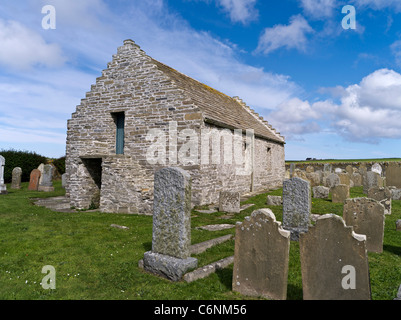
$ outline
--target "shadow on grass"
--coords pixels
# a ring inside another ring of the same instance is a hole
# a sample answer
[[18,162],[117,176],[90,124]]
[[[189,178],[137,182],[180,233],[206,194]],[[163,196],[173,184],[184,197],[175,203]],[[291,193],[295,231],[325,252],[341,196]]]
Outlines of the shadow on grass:
[[228,290],[231,291],[232,289],[232,279],[233,271],[232,266],[227,268],[216,270],[216,272],[215,272],[219,279],[219,280],[224,287]]
[[150,241],[146,242],[145,241],[142,245],[145,251],[151,251],[152,247],[152,242]]
[[383,246],[383,250],[389,252],[390,252],[397,255],[401,256],[401,247],[389,245],[384,244]]

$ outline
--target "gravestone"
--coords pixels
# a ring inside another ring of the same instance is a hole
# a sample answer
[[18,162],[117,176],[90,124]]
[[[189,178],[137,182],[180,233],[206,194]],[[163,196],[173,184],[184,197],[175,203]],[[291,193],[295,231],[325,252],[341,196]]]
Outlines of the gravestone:
[[390,216],[391,212],[392,198],[392,194],[389,188],[387,187],[373,187],[368,190],[368,198],[370,198],[380,202],[380,203],[384,205],[385,209],[385,214]]
[[321,177],[319,173],[317,172],[309,172],[311,173],[306,173],[306,177],[309,182],[310,182],[311,186],[311,187],[318,186],[320,185]]
[[383,181],[380,175],[376,172],[372,171],[368,171],[365,176],[363,180],[363,191],[366,195],[367,194],[369,189],[373,187],[382,187],[383,185]]
[[33,169],[31,172],[30,176],[30,180],[28,188],[28,190],[37,191],[39,186],[39,181],[41,174],[40,170],[36,169]]
[[335,203],[344,203],[344,201],[350,197],[350,187],[347,185],[343,184],[339,184],[330,189],[332,197],[332,202]]
[[240,193],[238,192],[225,191],[221,191],[219,195],[219,211],[223,212],[234,213],[240,213]]
[[401,219],[397,219],[399,220],[396,220],[396,231],[401,231]]
[[53,172],[54,168],[51,165],[47,164],[43,166],[43,171],[40,178],[39,183],[38,191],[50,192],[54,191],[53,182],[52,183]]
[[19,167],[15,167],[12,171],[12,178],[11,189],[21,189],[21,181],[22,169]]
[[314,198],[327,199],[329,197],[329,193],[330,189],[328,187],[320,186],[316,186],[312,188],[313,192],[313,196]]
[[363,185],[362,182],[362,175],[360,173],[356,172],[357,173],[353,173],[351,176],[352,181],[354,182],[354,186],[357,187],[357,186],[361,186]]
[[61,178],[62,180],[62,188],[65,188],[66,186],[66,173],[62,174]]
[[325,182],[326,180],[326,187],[331,188],[339,184],[340,184],[340,180],[339,176],[336,173],[332,173],[327,176]]
[[294,175],[294,173],[296,166],[294,163],[291,163],[290,166],[290,177],[291,179]]
[[234,262],[232,285],[233,290],[242,294],[252,296],[261,296],[269,299],[282,300],[286,300],[288,274],[290,239],[290,232],[282,229],[280,222],[277,222],[274,213],[269,209],[260,209],[253,212],[251,216],[246,218],[242,223],[238,222],[236,226]]
[[384,206],[374,199],[364,198],[355,198],[346,200],[343,209],[343,217],[345,222],[348,226],[352,226],[355,232],[366,235],[367,239],[366,243],[366,247],[369,252],[375,252],[379,253],[383,252],[383,241],[385,217],[384,211],[385,211]]
[[4,157],[0,155],[0,194],[7,194],[7,188],[4,182],[4,175],[5,159]]
[[155,173],[154,182],[153,223],[152,246],[152,251],[145,252],[143,262],[144,269],[151,272],[162,276],[173,281],[179,281],[182,277],[189,269],[196,268],[197,264],[197,259],[190,257],[191,233],[191,178],[189,173],[180,168],[163,168]]
[[354,169],[351,165],[347,165],[345,169],[346,173],[347,172],[351,177],[354,172]]
[[38,167],[37,169],[41,172],[41,175],[39,179],[39,185],[41,184],[43,177],[44,164],[42,162]]
[[340,184],[344,184],[350,186],[350,175],[347,173],[339,173],[338,175],[340,180]]
[[296,177],[283,182],[283,228],[291,232],[291,240],[298,241],[300,232],[307,232],[309,224],[311,208],[311,194],[310,185],[308,181]]
[[302,233],[299,240],[302,279],[304,300],[371,300],[368,258],[366,247],[366,236],[354,233],[352,226],[346,226],[343,219],[339,216],[334,214],[326,214],[317,219],[315,226],[312,226],[307,233]]
[[387,167],[386,170],[386,185],[389,186],[394,186],[397,188],[401,188],[401,163],[397,162],[389,162]]
[[397,188],[392,188],[390,189],[391,191],[391,196],[392,200],[401,200],[401,189]]

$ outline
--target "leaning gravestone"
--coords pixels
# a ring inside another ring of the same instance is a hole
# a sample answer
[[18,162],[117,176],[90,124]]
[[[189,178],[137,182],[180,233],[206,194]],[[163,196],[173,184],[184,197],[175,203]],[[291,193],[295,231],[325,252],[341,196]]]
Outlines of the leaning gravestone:
[[153,224],[152,247],[152,251],[145,252],[143,262],[144,269],[151,272],[162,276],[174,281],[179,281],[187,270],[197,267],[197,259],[190,257],[191,233],[191,178],[189,173],[180,168],[163,168],[155,173],[154,183]]
[[19,167],[17,167],[12,170],[12,178],[11,189],[21,189],[21,181],[22,169]]
[[31,172],[30,176],[30,180],[28,188],[28,190],[37,191],[39,186],[39,181],[41,174],[40,170],[36,169],[33,169]]
[[368,251],[380,253],[383,252],[383,241],[385,217],[385,210],[384,206],[374,199],[366,198],[354,198],[346,200],[343,209],[343,217],[347,225],[353,227],[354,231],[361,234],[365,234],[367,238],[366,245]]
[[7,194],[7,188],[4,182],[4,175],[5,159],[4,157],[0,155],[0,194]]
[[38,190],[39,191],[51,192],[54,191],[53,182],[52,183],[53,172],[54,168],[51,165],[47,164],[45,165],[44,165],[42,174],[40,180]]
[[309,224],[311,208],[311,196],[310,183],[302,179],[296,177],[283,182],[283,228],[291,232],[291,240],[298,241],[300,232],[307,232]]
[[219,211],[221,212],[236,213],[240,213],[240,193],[238,192],[225,191],[221,191],[219,195]]
[[303,288],[303,300],[371,300],[368,258],[365,242],[367,236],[354,233],[352,227],[346,225],[340,216],[333,214],[326,214],[317,219],[316,224],[310,228],[308,232],[300,234],[300,252],[301,268]]
[[387,187],[373,187],[368,190],[368,198],[370,198],[380,202],[380,203],[384,205],[385,209],[385,213],[386,215],[390,215],[391,214],[392,196],[391,190]]
[[288,274],[290,239],[290,232],[282,229],[280,222],[277,222],[274,213],[269,209],[260,209],[253,212],[250,217],[246,217],[242,223],[238,222],[236,226],[235,249],[233,273],[232,286],[233,290],[242,294],[252,296],[261,296],[269,299],[282,300],[286,300]]

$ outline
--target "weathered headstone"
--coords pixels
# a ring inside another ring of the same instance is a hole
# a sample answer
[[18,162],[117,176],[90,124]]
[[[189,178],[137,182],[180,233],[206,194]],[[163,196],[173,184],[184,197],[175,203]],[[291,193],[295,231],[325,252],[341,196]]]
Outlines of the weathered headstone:
[[383,181],[381,177],[377,172],[369,171],[367,171],[365,176],[363,180],[363,191],[366,195],[367,194],[369,189],[373,187],[382,187],[383,185]]
[[240,193],[238,192],[225,191],[221,191],[219,195],[219,211],[223,212],[236,213],[240,213]]
[[340,184],[340,180],[339,176],[335,173],[334,173],[327,175],[325,182],[326,180],[326,187],[331,188],[339,184]]
[[357,186],[361,186],[363,185],[362,182],[362,176],[361,174],[357,172],[358,173],[353,173],[353,176],[352,174],[351,178],[354,183],[354,186],[357,187]]
[[41,184],[43,177],[44,163],[42,163],[38,166],[37,170],[38,169],[41,173],[39,180],[39,185]]
[[41,174],[40,170],[36,169],[33,169],[31,172],[30,176],[30,180],[28,188],[28,190],[37,191],[39,186],[39,181]]
[[22,169],[19,167],[15,167],[12,171],[12,178],[11,189],[21,189],[21,181]]
[[307,173],[311,173],[315,171],[313,166],[310,165],[306,167],[305,172]]
[[4,157],[0,155],[0,194],[7,194],[7,188],[4,182],[4,175],[5,159]]
[[337,174],[341,173],[344,171],[340,168],[335,168],[334,172]]
[[392,200],[401,200],[401,189],[397,188],[392,188],[390,189],[391,191],[391,196]]
[[65,188],[66,186],[66,173],[62,174],[61,179],[62,177],[62,187]]
[[350,175],[347,173],[338,173],[339,178],[340,180],[340,184],[344,184],[350,186]]
[[53,170],[54,170],[52,166],[48,164],[46,164],[45,166],[44,164],[43,170],[39,184],[38,191],[50,192],[54,191],[53,182],[52,183]]
[[238,222],[236,226],[235,249],[233,273],[232,286],[233,290],[242,294],[252,296],[260,296],[271,299],[282,300],[286,300],[288,272],[290,240],[290,232],[282,229],[280,222],[277,222],[274,213],[269,209],[260,209],[253,212],[251,216],[246,218],[242,223]]
[[330,189],[328,187],[320,186],[316,186],[312,188],[313,192],[313,196],[314,198],[327,199],[329,196]]
[[273,205],[275,206],[282,205],[282,200],[281,196],[277,196],[269,195],[267,197],[267,205]]
[[386,185],[389,186],[394,186],[397,188],[401,188],[401,163],[397,162],[389,162],[387,167],[386,170]]
[[347,165],[345,169],[346,173],[347,172],[351,177],[354,172],[353,168],[354,169],[351,165]]
[[385,217],[384,211],[385,211],[384,206],[374,199],[364,198],[355,198],[346,200],[343,209],[343,217],[345,222],[348,226],[352,226],[355,232],[366,235],[367,238],[366,245],[368,251],[380,253],[383,251],[383,241]]
[[309,224],[311,208],[311,194],[310,185],[308,181],[296,177],[283,182],[283,228],[287,230],[291,231],[291,240],[298,241],[300,232],[307,232]]
[[368,190],[368,198],[370,198],[380,202],[380,203],[384,205],[385,209],[385,214],[389,215],[391,214],[392,196],[390,189],[387,187],[373,187]]
[[354,233],[352,227],[345,225],[344,221],[340,216],[333,214],[326,214],[317,219],[315,226],[311,227],[308,232],[300,234],[300,254],[303,290],[303,300],[371,300],[368,258],[365,242],[367,236]]
[[350,197],[350,187],[347,185],[343,184],[339,184],[330,189],[332,197],[332,202],[335,203],[344,203],[344,201]]
[[291,163],[290,166],[290,178],[292,178],[293,177],[296,166],[294,163]]
[[317,172],[308,172],[310,173],[306,173],[306,177],[309,182],[310,182],[311,186],[312,187],[321,185],[320,184],[321,178],[319,173]]
[[152,251],[145,252],[143,262],[144,269],[167,278],[174,281],[180,280],[186,271],[197,267],[197,259],[190,257],[191,233],[191,178],[189,173],[180,168],[163,168],[155,173],[154,183],[153,224],[152,247]]

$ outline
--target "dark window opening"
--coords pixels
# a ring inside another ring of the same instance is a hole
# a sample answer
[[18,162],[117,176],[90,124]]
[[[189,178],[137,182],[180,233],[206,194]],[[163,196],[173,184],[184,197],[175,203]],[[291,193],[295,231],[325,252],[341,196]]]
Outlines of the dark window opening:
[[123,112],[120,112],[116,113],[112,113],[113,118],[116,125],[116,154],[124,154],[124,135],[125,117],[125,113]]

